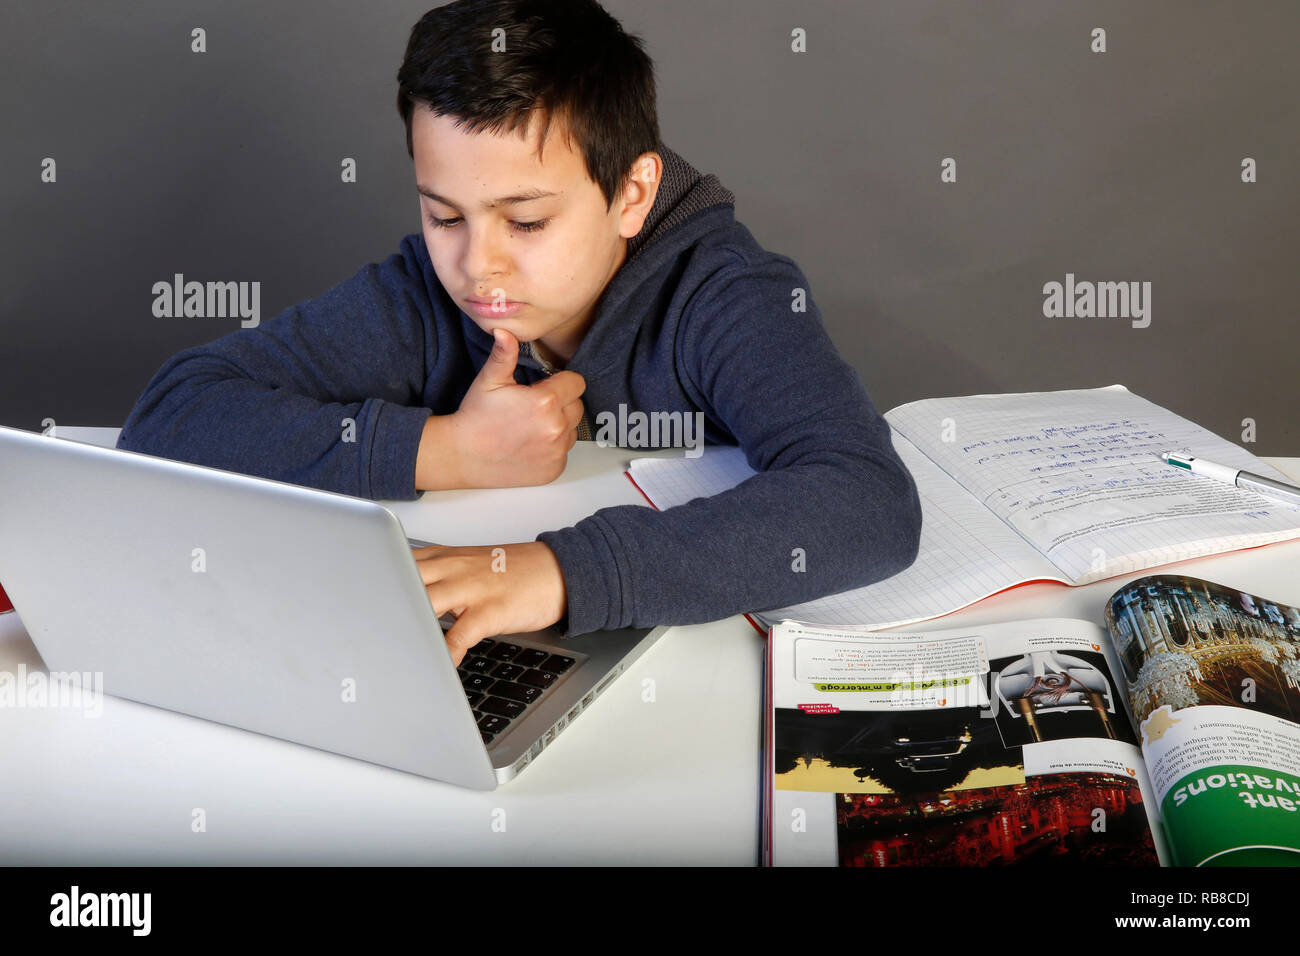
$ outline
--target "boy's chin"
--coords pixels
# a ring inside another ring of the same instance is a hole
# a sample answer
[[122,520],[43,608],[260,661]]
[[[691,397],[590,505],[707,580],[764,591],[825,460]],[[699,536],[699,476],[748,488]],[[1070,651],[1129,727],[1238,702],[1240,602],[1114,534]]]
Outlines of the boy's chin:
[[539,330],[526,324],[520,323],[515,318],[505,318],[498,320],[492,320],[479,318],[475,320],[482,331],[491,337],[495,328],[501,328],[511,333],[519,343],[535,341],[546,334],[546,330]]

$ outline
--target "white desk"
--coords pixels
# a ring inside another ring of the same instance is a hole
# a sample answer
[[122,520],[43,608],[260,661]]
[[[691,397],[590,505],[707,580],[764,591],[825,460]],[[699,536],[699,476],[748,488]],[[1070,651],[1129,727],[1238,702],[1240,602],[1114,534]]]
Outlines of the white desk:
[[[566,731],[514,782],[491,793],[475,792],[108,696],[98,719],[57,708],[0,709],[0,765],[7,771],[0,792],[0,863],[78,865],[221,864],[753,864],[757,862],[762,638],[743,617],[672,630],[601,697],[587,717]],[[603,506],[645,501],[621,473],[631,458],[674,453],[605,448],[579,442],[561,479],[544,488],[426,494],[422,501],[391,504],[411,536],[458,545],[530,540],[541,530],[565,525]],[[926,626],[947,627],[1032,617],[1079,617],[1100,622],[1105,600],[1127,577],[1078,588],[1041,584],[1020,587]],[[1168,566],[1287,603],[1300,605],[1300,541]],[[16,614],[0,615],[0,671],[41,669],[41,660]],[[482,516],[478,540],[457,540],[438,516],[464,510],[471,498]],[[60,436],[112,445],[116,429],[60,429]],[[195,807],[206,812],[206,833],[190,829]],[[1272,462],[1295,476],[1300,458]],[[654,701],[642,700],[652,680]]]

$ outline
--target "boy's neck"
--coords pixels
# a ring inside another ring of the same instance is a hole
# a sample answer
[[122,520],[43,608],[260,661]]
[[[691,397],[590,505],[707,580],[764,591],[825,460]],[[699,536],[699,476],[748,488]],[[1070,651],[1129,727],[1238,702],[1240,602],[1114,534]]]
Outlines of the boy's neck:
[[569,357],[562,357],[556,354],[544,345],[540,339],[531,341],[531,345],[536,355],[550,365],[557,369],[563,369],[567,364]]

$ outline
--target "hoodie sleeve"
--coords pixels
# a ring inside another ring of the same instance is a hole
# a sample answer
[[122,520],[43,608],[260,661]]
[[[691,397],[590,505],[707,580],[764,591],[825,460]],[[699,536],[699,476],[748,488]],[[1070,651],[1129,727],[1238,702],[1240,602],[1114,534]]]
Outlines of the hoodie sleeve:
[[258,326],[241,329],[205,345],[184,350],[167,361],[150,382],[127,419],[117,443],[119,448],[368,498],[415,499],[415,465],[422,429],[432,411],[419,405],[432,356],[431,311],[415,247],[409,236],[398,253],[362,268],[354,277]]
[[838,355],[809,296],[806,312],[791,311],[794,289],[808,290],[808,281],[791,260],[773,255],[759,265],[734,264],[714,274],[694,295],[682,316],[677,351],[680,378],[698,406],[735,436],[756,474],[729,491],[660,511],[633,505],[603,509],[570,528],[538,536],[556,552],[567,583],[569,633],[619,627],[701,623],[745,612],[778,608],[874,583],[907,568],[917,557],[922,512],[913,478],[892,448],[889,425],[875,409],[855,371]]

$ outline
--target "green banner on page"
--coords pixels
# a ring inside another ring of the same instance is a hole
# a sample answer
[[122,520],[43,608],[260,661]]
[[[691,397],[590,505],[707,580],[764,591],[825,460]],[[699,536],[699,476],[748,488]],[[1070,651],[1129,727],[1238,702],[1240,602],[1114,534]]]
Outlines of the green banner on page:
[[969,676],[952,678],[939,678],[920,680],[861,683],[817,683],[813,685],[818,691],[827,692],[908,692],[956,687],[966,687],[972,683],[973,678]]
[[1260,766],[1228,764],[1200,768],[1178,779],[1162,801],[1161,810],[1177,866],[1300,866],[1300,777]]

